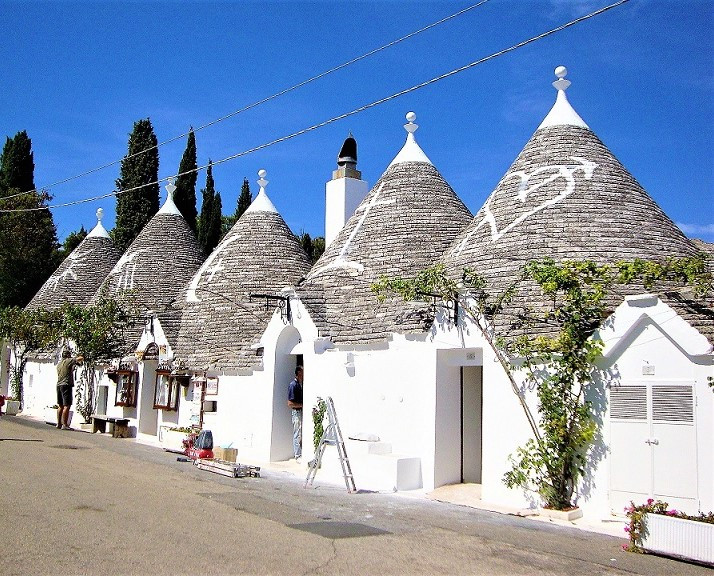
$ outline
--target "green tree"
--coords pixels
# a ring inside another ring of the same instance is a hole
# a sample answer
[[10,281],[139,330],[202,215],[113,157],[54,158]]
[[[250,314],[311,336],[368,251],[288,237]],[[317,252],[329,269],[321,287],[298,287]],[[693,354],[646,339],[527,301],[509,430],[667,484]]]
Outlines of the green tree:
[[311,238],[310,234],[304,231],[297,237],[303,249],[306,253],[311,263],[314,264],[325,251],[325,246],[324,237]]
[[[669,259],[662,263],[638,260],[602,266],[590,261],[565,261],[557,263],[549,259],[530,262],[522,268],[520,277],[502,293],[490,294],[483,278],[471,270],[464,270],[460,284],[447,275],[443,265],[437,265],[407,279],[383,277],[371,287],[381,301],[390,293],[395,293],[410,301],[429,299],[435,294],[447,300],[458,300],[459,306],[477,328],[501,365],[530,425],[532,437],[509,458],[512,469],[503,476],[506,486],[536,489],[548,508],[565,509],[571,506],[574,492],[583,473],[589,452],[598,431],[592,405],[586,399],[586,391],[597,372],[596,362],[602,353],[602,341],[590,337],[609,314],[613,290],[628,284],[640,284],[649,290],[658,283],[692,286],[695,295],[702,296],[712,291],[712,277],[704,255],[696,258]],[[498,318],[512,300],[518,286],[525,282],[534,283],[546,297],[549,306],[520,313],[517,321],[498,323]],[[525,371],[526,384],[535,387],[537,399],[537,414],[529,408],[515,375],[519,371]],[[545,325],[555,328],[555,336],[544,336],[537,330]]]
[[21,406],[23,402],[23,381],[26,364],[31,354],[56,346],[61,337],[59,315],[55,312],[49,312],[43,309],[28,310],[14,306],[12,307],[0,307],[0,341],[4,340],[13,352],[13,363],[11,367],[11,396],[20,402]]
[[17,133],[13,139],[8,138],[0,158],[0,306],[25,306],[56,268],[58,243],[53,218],[47,206],[50,196],[44,192],[34,191],[34,163],[30,140],[25,131]]
[[325,250],[325,240],[323,236],[319,236],[312,239],[312,259],[311,261],[313,264],[321,257]]
[[298,238],[303,249],[311,262],[314,262],[313,257],[313,246],[312,239],[309,233],[303,231],[301,235]]
[[7,195],[1,193],[3,189],[7,193],[11,188],[19,192],[26,192],[34,190],[34,158],[31,146],[31,140],[28,136],[26,131],[20,131],[12,139],[7,137],[0,161],[0,195]]
[[244,178],[240,194],[238,198],[236,210],[234,215],[224,216],[222,220],[222,238],[229,231],[250,205],[252,201],[252,196],[248,180]]
[[117,193],[116,224],[112,234],[115,245],[121,251],[125,251],[143,228],[159,209],[159,195],[158,172],[159,165],[158,144],[150,119],[146,118],[135,122],[128,144],[128,152],[121,163],[120,176],[116,181]]
[[183,154],[179,167],[179,174],[175,181],[176,188],[174,195],[174,201],[177,207],[190,227],[195,233],[197,229],[197,216],[196,201],[197,163],[196,141],[193,129],[191,128],[188,135],[186,148]]
[[59,331],[63,340],[72,344],[77,354],[84,356],[84,367],[75,386],[75,408],[88,423],[96,407],[96,368],[99,362],[122,356],[126,353],[127,341],[127,330],[134,326],[134,320],[138,315],[135,304],[130,295],[125,294],[117,300],[102,294],[94,304],[88,307],[66,304],[59,310],[60,320]]
[[200,245],[207,255],[212,251],[208,249],[208,243],[207,239],[209,235],[213,210],[213,206],[215,195],[215,187],[212,172],[212,164],[210,160],[206,172],[206,181],[205,188],[202,189],[202,204],[198,224],[198,240]]
[[208,228],[206,235],[206,248],[208,254],[218,245],[222,237],[222,201],[220,192],[216,192],[211,207],[211,213]]
[[88,233],[82,225],[80,230],[72,232],[68,234],[58,252],[58,265],[85,239]]

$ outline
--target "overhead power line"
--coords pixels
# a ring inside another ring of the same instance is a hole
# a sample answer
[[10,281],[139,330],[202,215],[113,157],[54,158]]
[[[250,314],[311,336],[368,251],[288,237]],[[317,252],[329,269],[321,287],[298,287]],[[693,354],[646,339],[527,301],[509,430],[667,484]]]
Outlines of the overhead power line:
[[[377,48],[371,50],[350,60],[311,77],[296,84],[207,123],[193,129],[194,133],[236,116],[244,112],[261,105],[313,82],[396,45],[417,35],[449,21],[488,2],[490,0],[482,0],[428,25]],[[186,132],[148,148],[134,153],[73,176],[66,178],[45,186],[7,196],[4,198],[11,198],[42,190],[46,191],[52,188],[97,172],[120,163],[122,160],[132,158],[148,152],[187,136],[190,132]]]
[[[627,3],[630,0],[618,0],[618,1],[588,14],[572,20],[564,24],[465,65],[411,87],[311,126],[211,163],[215,166],[230,161],[294,138],[367,110],[465,71],[571,27]],[[208,164],[182,173],[139,186],[98,196],[70,202],[43,207],[24,209],[0,209],[0,213],[5,212],[20,212],[42,210],[48,208],[61,208],[95,201],[109,197],[137,190],[167,181],[171,178],[188,174],[206,169]]]

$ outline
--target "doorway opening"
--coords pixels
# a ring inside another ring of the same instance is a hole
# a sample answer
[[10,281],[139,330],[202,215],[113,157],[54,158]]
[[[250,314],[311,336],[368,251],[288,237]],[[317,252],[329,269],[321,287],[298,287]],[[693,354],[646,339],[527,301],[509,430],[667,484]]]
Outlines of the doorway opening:
[[460,412],[461,424],[461,452],[460,456],[461,462],[460,479],[461,483],[468,483],[481,484],[482,478],[482,442],[483,370],[483,366],[462,366],[460,370],[460,386],[461,408]]

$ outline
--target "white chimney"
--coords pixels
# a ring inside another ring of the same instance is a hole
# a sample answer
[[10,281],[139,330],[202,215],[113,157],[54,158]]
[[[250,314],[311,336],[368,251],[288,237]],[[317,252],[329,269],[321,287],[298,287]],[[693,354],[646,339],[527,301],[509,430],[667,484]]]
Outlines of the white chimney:
[[361,179],[361,172],[356,169],[357,157],[357,144],[351,133],[343,144],[337,159],[338,168],[333,173],[332,179],[326,185],[325,239],[326,248],[334,240],[361,202],[367,196],[368,186],[367,182]]

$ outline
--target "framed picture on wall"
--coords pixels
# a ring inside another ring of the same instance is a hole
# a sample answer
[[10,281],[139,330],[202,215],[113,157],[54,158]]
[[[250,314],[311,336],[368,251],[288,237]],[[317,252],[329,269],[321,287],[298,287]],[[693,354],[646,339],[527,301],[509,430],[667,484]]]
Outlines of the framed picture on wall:
[[206,387],[205,391],[206,395],[217,395],[218,391],[218,377],[208,377],[206,380]]

